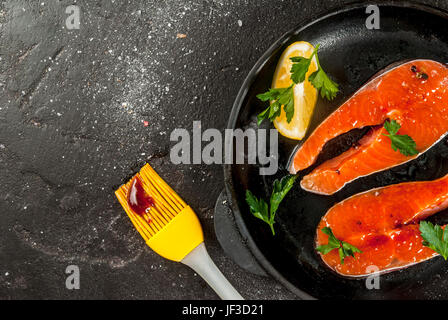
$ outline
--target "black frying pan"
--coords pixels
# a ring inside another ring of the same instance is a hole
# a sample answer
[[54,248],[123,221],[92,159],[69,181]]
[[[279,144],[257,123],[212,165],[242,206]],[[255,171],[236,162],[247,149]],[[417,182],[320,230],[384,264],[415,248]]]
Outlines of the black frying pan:
[[[258,165],[224,165],[224,171],[227,194],[239,229],[252,253],[265,270],[300,297],[306,298],[395,299],[448,299],[448,263],[439,257],[408,268],[380,276],[380,290],[366,288],[365,279],[348,279],[337,275],[324,266],[314,247],[314,238],[318,223],[327,210],[336,203],[354,194],[377,187],[409,181],[437,179],[448,173],[448,146],[446,138],[417,159],[395,168],[356,180],[332,196],[317,195],[302,191],[298,182],[285,199],[277,213],[276,236],[272,236],[267,225],[251,215],[244,199],[245,190],[249,189],[259,196],[269,197],[274,179],[284,177],[288,159],[297,142],[280,136],[279,147],[279,172],[273,176],[260,176]],[[400,1],[386,4],[380,4],[381,22],[379,30],[368,30],[365,25],[366,5],[356,4],[331,13],[289,32],[275,43],[258,61],[246,79],[235,101],[228,125],[230,129],[253,127],[258,113],[267,107],[254,96],[269,89],[277,62],[283,50],[293,42],[303,40],[320,45],[319,58],[325,69],[340,86],[340,93],[333,102],[319,99],[308,134],[347,98],[377,72],[394,62],[417,58],[426,58],[448,63],[448,13],[429,7]],[[355,130],[327,144],[317,164],[340,153],[365,133],[364,130]],[[262,127],[270,128],[266,120]],[[439,219],[445,213],[438,213]]]

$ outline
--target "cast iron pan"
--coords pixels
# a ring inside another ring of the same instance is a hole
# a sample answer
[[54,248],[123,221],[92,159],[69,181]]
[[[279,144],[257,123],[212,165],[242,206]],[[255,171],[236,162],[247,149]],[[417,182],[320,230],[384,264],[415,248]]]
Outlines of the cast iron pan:
[[[262,268],[301,298],[398,299],[448,299],[448,263],[439,257],[403,270],[380,276],[380,289],[367,290],[365,279],[357,280],[343,278],[326,268],[314,250],[314,237],[318,223],[327,210],[336,203],[352,195],[369,189],[408,181],[433,180],[448,173],[448,146],[446,138],[416,160],[386,171],[359,179],[332,196],[325,196],[304,192],[297,183],[285,199],[277,213],[276,226],[277,235],[273,237],[267,225],[251,215],[244,199],[245,190],[249,189],[258,196],[269,197],[274,179],[285,176],[288,158],[298,142],[279,136],[279,161],[280,169],[275,176],[259,176],[259,165],[225,165],[224,170],[227,195],[238,229],[253,255]],[[380,3],[381,22],[379,30],[368,30],[365,25],[366,5],[355,4],[331,13],[289,32],[275,43],[258,61],[246,79],[235,101],[228,125],[230,129],[256,127],[256,115],[267,106],[254,96],[269,89],[277,62],[283,50],[293,42],[302,40],[321,45],[319,58],[326,71],[340,86],[340,93],[333,102],[319,99],[308,134],[347,98],[378,71],[394,62],[417,58],[426,58],[448,63],[448,13],[430,7],[402,2]],[[317,164],[342,152],[363,134],[366,130],[355,130],[327,144]],[[265,121],[261,127],[268,128],[272,126]],[[444,216],[443,212],[438,214],[438,219]]]

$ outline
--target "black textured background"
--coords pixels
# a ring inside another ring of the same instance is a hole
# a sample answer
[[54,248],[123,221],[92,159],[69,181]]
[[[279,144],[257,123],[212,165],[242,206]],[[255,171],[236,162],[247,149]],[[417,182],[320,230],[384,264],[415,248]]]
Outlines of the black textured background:
[[[244,78],[261,54],[281,35],[304,20],[350,1],[212,0],[70,1],[60,0],[1,0],[0,8],[0,299],[34,298],[93,299],[216,299],[214,292],[186,266],[162,259],[145,246],[114,197],[113,191],[148,160],[197,212],[203,225],[208,249],[215,262],[244,297],[255,299],[289,299],[295,297],[273,280],[251,275],[237,267],[221,250],[213,231],[213,206],[223,186],[221,166],[171,165],[169,133],[175,128],[192,129],[193,120],[202,120],[202,128],[225,128],[232,103]],[[79,265],[81,273],[81,290],[65,289],[65,268],[71,264]],[[81,30],[67,30],[65,8],[73,3],[81,8]],[[448,9],[448,2],[442,1],[419,1]],[[178,38],[177,33],[185,34],[186,38]]]

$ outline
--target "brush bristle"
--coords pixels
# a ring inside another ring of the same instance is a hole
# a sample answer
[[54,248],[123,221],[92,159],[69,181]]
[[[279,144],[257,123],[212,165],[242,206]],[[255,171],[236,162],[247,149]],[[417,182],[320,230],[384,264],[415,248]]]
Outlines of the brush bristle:
[[137,175],[142,182],[143,187],[146,193],[154,199],[154,205],[145,215],[141,216],[135,213],[130,207],[128,203],[128,191],[131,186],[133,179],[118,189],[115,193],[119,201],[129,217],[134,226],[144,239],[147,241],[161,230],[180,212],[184,209],[187,205],[169,186],[165,181],[163,181],[150,165],[146,164]]

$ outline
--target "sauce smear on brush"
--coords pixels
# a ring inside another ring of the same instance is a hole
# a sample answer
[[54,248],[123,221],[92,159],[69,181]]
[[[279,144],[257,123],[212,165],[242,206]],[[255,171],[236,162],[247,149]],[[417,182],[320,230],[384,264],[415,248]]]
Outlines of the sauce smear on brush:
[[[128,204],[132,211],[138,215],[142,217],[148,212],[150,208],[154,206],[154,199],[144,190],[142,182],[138,176],[135,176],[132,181],[131,186],[128,192],[127,199]],[[149,217],[148,223],[152,221]]]

